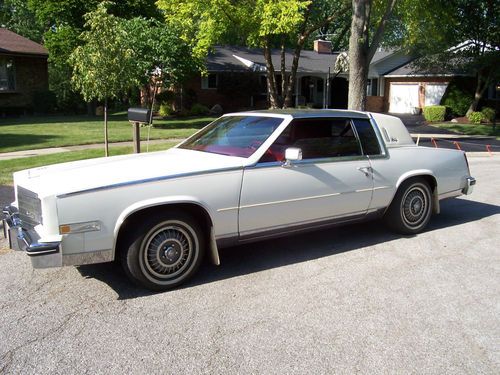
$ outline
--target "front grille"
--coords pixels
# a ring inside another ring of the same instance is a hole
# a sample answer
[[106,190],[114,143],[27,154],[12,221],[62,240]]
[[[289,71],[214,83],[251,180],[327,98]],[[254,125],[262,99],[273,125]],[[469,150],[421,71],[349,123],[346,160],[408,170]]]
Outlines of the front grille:
[[19,186],[17,188],[17,197],[18,201],[19,217],[23,223],[23,227],[32,228],[39,224],[43,224],[41,205],[41,202],[37,194],[29,190]]

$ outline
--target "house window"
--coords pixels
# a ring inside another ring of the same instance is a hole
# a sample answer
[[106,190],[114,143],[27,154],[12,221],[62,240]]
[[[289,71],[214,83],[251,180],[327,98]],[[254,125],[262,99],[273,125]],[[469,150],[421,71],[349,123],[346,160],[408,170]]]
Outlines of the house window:
[[367,82],[367,96],[377,96],[378,94],[378,79],[368,79]]
[[0,57],[0,91],[15,91],[15,70],[14,63],[13,59],[4,58]]
[[217,87],[218,79],[217,74],[211,73],[210,72],[207,76],[203,76],[202,79],[202,89],[216,89]]
[[369,95],[376,96],[378,95],[378,79],[372,79],[371,82],[371,94]]

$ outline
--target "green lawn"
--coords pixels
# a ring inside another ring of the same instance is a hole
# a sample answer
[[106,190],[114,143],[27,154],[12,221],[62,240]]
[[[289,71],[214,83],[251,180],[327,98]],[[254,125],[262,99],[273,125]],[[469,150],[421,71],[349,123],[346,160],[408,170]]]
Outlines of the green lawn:
[[438,124],[430,124],[433,126],[451,131],[462,134],[469,135],[496,136],[496,139],[500,139],[500,124],[497,125],[495,131],[493,130],[493,126],[488,124],[488,125],[463,124],[449,123],[442,123]]
[[[49,117],[23,117],[16,119],[0,119],[0,153],[13,151],[55,147],[99,143],[104,143],[103,126],[103,117],[73,116],[51,116]],[[166,120],[154,120],[154,126],[150,131],[150,139],[185,138],[213,120],[212,116],[200,118],[170,119]],[[109,129],[109,142],[128,141],[132,140],[132,127],[128,121],[125,114],[121,113],[110,116]],[[146,140],[148,128],[141,128],[141,139]]]
[[[0,185],[9,185],[13,183],[12,178],[12,173],[21,170],[52,164],[61,163],[79,160],[103,157],[103,149],[88,149],[88,150],[65,152],[40,156],[38,156],[0,161]],[[126,154],[131,154],[133,151],[132,147],[114,147],[110,149],[110,156]],[[149,147],[149,151],[158,151],[167,149],[178,143],[176,142],[164,142],[166,143],[151,145]]]

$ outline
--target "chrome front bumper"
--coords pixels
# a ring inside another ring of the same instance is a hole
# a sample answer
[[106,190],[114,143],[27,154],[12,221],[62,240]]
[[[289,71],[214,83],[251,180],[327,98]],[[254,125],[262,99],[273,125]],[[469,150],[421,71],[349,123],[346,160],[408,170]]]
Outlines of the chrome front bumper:
[[[13,206],[8,206],[3,209],[3,227],[4,237],[8,239],[9,247],[14,250],[26,252],[27,255],[34,257],[60,253],[60,242],[39,242],[40,238],[35,230],[23,228],[23,224],[19,217],[17,208]],[[40,262],[33,262],[34,265]]]
[[474,187],[476,183],[476,179],[472,177],[467,177],[466,180],[466,186],[463,188],[462,193],[468,195],[472,193],[474,189]]

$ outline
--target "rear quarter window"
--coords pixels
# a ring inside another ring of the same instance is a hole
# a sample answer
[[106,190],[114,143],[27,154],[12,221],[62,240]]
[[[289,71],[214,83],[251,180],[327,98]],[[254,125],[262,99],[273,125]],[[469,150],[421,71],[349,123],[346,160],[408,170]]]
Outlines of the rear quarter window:
[[361,119],[353,119],[354,124],[360,140],[362,147],[364,155],[381,155],[381,150],[379,142],[375,132],[369,120]]

